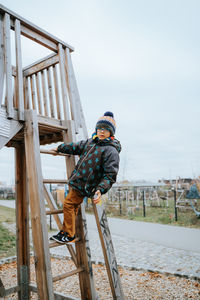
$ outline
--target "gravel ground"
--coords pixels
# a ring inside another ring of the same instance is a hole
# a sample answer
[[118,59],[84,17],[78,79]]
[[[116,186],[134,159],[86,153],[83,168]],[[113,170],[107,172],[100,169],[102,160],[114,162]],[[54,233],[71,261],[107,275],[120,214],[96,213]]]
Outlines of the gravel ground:
[[[175,300],[184,299],[200,299],[200,282],[193,280],[164,274],[134,270],[119,267],[120,274],[123,288],[126,299],[142,300],[159,299],[171,299]],[[108,281],[106,269],[104,265],[93,264],[93,268],[95,280],[95,285],[100,299],[105,300],[113,299],[112,297]],[[78,275],[73,276],[54,283],[54,290],[61,293],[80,298]],[[15,261],[0,266],[0,277],[6,289],[12,286],[16,285],[17,278],[16,271],[16,262]],[[53,276],[69,271],[74,269],[74,263],[68,259],[51,258]],[[31,282],[35,284],[35,273],[34,269],[33,258],[31,258]],[[5,299],[17,299],[17,293],[4,298]],[[38,299],[37,295],[31,292],[31,299]]]

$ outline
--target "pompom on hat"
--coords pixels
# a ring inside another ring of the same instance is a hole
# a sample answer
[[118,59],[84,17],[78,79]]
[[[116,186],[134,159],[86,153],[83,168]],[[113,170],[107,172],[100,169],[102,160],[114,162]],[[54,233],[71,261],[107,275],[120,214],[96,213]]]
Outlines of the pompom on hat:
[[97,122],[96,126],[96,130],[97,132],[97,127],[100,126],[105,126],[106,129],[107,127],[110,132],[112,137],[113,136],[114,136],[116,128],[116,123],[114,119],[114,114],[112,112],[108,111],[109,112],[105,112],[103,116],[99,118],[99,120]]

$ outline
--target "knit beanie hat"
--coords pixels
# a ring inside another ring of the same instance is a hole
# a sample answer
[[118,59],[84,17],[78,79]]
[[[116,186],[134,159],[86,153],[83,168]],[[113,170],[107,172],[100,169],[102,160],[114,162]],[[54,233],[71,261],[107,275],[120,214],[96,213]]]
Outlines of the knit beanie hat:
[[105,126],[110,132],[112,137],[113,136],[114,136],[116,128],[116,122],[115,122],[113,113],[108,111],[109,112],[105,112],[103,116],[99,118],[99,120],[97,122],[96,126],[96,130],[97,132],[97,127],[100,126]]

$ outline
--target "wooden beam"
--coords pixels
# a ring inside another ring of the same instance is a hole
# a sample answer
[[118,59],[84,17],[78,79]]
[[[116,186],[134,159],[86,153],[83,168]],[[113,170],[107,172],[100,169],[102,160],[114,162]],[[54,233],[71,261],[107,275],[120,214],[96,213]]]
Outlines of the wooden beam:
[[50,215],[63,213],[63,209],[59,209],[57,210],[50,210],[46,211],[46,215]]
[[15,181],[16,183],[16,234],[17,240],[16,238],[17,252],[17,274],[19,290],[18,295],[18,299],[23,300],[28,300],[30,296],[29,286],[30,276],[30,254],[29,241],[29,204],[27,187],[26,174],[26,168],[25,151],[24,144],[20,144],[15,150],[16,177]]
[[60,75],[61,80],[62,96],[62,100],[64,111],[64,118],[66,121],[71,119],[70,116],[69,105],[68,98],[67,87],[66,80],[65,65],[64,50],[61,44],[59,44],[59,57]]
[[[93,273],[91,259],[91,254],[89,245],[89,241],[87,229],[87,224],[85,216],[84,205],[79,206],[78,214],[76,220],[76,236],[80,238],[80,242],[75,244],[76,250],[77,263],[77,267],[81,267],[84,266],[85,270],[79,274],[79,278],[81,294],[81,299],[98,299],[95,289]],[[68,129],[67,133],[63,131],[63,137],[65,143],[77,140],[76,139],[75,134],[74,121],[72,120],[67,121]],[[70,158],[66,158],[66,163],[67,177],[69,177],[75,166],[75,157],[71,156]]]
[[[24,32],[22,30],[22,34],[26,36],[29,35],[28,37],[43,45],[52,50],[56,51],[56,44],[57,46],[59,42],[60,43],[66,48],[66,47],[70,49],[70,51],[74,51],[74,48],[68,44],[62,41],[56,37],[42,29],[34,24],[28,21],[14,12],[4,6],[0,4],[0,12],[4,14],[4,13],[8,13],[10,16],[12,20],[19,19],[23,28],[30,29],[30,33]],[[41,42],[33,35],[34,33],[44,38]],[[47,43],[48,40],[49,43]],[[46,44],[43,43],[45,43],[46,41]],[[55,44],[55,49],[54,47]]]
[[[58,209],[54,199],[52,195],[45,185],[44,186],[45,198],[48,203],[49,206],[51,210],[53,210]],[[68,249],[72,259],[76,266],[77,266],[77,261],[76,254],[72,245],[68,244],[66,245]],[[56,222],[59,229],[61,230],[63,226],[60,217],[57,215],[53,215],[54,219]]]
[[54,183],[57,184],[67,184],[68,182],[68,180],[64,179],[65,180],[61,179],[43,179],[43,183],[47,184],[47,183],[51,184],[49,183],[54,184]]
[[41,88],[40,82],[39,73],[37,73],[35,74],[36,78],[36,89],[37,93],[38,105],[39,114],[43,115],[44,113],[43,105],[42,101]]
[[69,73],[69,75],[71,79],[72,89],[72,94],[74,98],[76,113],[76,122],[79,127],[83,128],[83,133],[86,138],[87,136],[87,129],[85,119],[81,102],[77,84],[72,62],[71,55],[67,49],[65,51],[66,55],[66,59],[65,62],[67,62],[66,70],[68,67]]
[[5,60],[6,80],[6,99],[7,115],[9,119],[12,119],[13,117],[13,106],[12,87],[12,75],[11,56],[11,52],[10,33],[10,18],[9,14],[5,13],[4,18],[4,36],[5,54],[4,58]]
[[37,111],[37,100],[36,96],[35,81],[35,75],[33,75],[30,77],[31,89],[32,99],[32,103],[33,109]]
[[108,276],[112,293],[113,297],[113,299],[120,300],[124,300],[125,298],[122,287],[120,277],[118,270],[114,249],[110,232],[106,215],[104,207],[102,203],[101,203],[97,205],[92,201],[94,213],[96,220],[98,230],[102,247],[105,262]]
[[61,119],[61,107],[60,98],[59,89],[58,78],[58,74],[56,65],[54,65],[53,68],[54,84],[55,91],[56,103],[57,115],[58,119]]
[[41,72],[42,82],[43,99],[44,108],[44,112],[45,116],[49,116],[48,109],[48,105],[47,92],[46,85],[45,74],[45,70]]
[[78,108],[79,108],[77,104],[77,90],[75,90],[74,81],[74,79],[71,71],[71,67],[70,60],[69,51],[66,50],[65,53],[65,61],[66,79],[67,85],[69,98],[71,111],[72,119],[75,123],[76,133],[78,133],[78,129],[80,125],[81,121],[79,117],[78,116]]
[[47,68],[51,66],[55,66],[58,62],[59,64],[59,58],[58,54],[52,53],[54,54],[51,54],[24,68],[23,71],[23,76],[29,76],[34,74]]
[[25,143],[26,161],[27,175],[29,186],[28,190],[29,194],[30,204],[31,217],[32,231],[33,241],[35,256],[35,263],[36,277],[38,289],[38,294],[40,299],[49,300],[54,300],[51,269],[50,256],[48,241],[48,234],[46,218],[45,212],[44,197],[42,174],[40,155],[39,135],[38,130],[37,115],[35,111],[31,110],[25,113]]
[[3,16],[4,15],[0,14],[0,108],[3,101],[3,95],[4,79],[4,71],[5,73],[4,66],[4,31],[3,29],[4,25],[3,20]]
[[54,156],[65,156],[70,157],[70,155],[68,154],[63,153],[59,153],[59,152],[55,154],[53,151],[50,151],[41,149],[40,152],[40,153],[53,155]]
[[50,109],[50,113],[52,118],[56,118],[56,114],[54,106],[54,102],[53,89],[53,83],[51,73],[51,69],[49,68],[47,68],[47,72],[48,86],[49,95]]
[[60,280],[74,275],[84,271],[85,270],[81,267],[80,267],[76,269],[66,273],[53,277],[53,282],[59,281]]
[[15,22],[15,35],[16,53],[16,90],[15,90],[17,98],[19,120],[22,121],[24,121],[24,103],[23,86],[23,82],[22,65],[22,61],[21,42],[21,34],[20,36],[21,30],[20,25],[20,21],[16,19]]
[[[65,295],[63,294],[58,292],[54,292],[54,296],[55,300],[80,300],[82,299],[71,296]],[[35,293],[37,293],[37,287],[35,285],[31,284],[30,285],[30,290]],[[97,300],[99,299],[94,299]]]

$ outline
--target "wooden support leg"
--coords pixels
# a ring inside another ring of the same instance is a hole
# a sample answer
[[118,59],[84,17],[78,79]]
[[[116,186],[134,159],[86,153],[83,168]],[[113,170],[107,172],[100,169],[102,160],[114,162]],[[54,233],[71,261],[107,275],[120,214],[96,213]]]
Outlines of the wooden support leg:
[[25,153],[24,144],[21,144],[15,151],[16,176],[16,226],[17,248],[17,265],[18,285],[19,289],[18,294],[18,299],[23,300],[29,299],[30,295],[29,291],[30,269],[30,258],[29,251],[30,253],[29,244],[29,211],[27,190],[26,173],[26,168]]
[[94,300],[99,299],[98,295],[96,294],[96,290],[95,290],[93,273],[91,259],[91,254],[89,244],[88,234],[87,229],[87,225],[86,221],[85,212],[83,203],[79,209],[76,221],[76,235],[80,238],[80,242],[76,243],[77,265],[77,267],[84,267],[85,271],[80,273],[79,274],[79,278],[81,294],[81,299],[84,300],[90,300],[88,299]]
[[114,300],[123,300],[125,299],[121,284],[120,278],[118,270],[117,263],[116,259],[113,245],[110,232],[106,215],[105,210],[102,204],[97,205],[93,203],[93,207],[100,238],[101,243],[107,271],[113,297]]
[[27,111],[25,117],[26,122],[25,125],[25,142],[26,162],[28,182],[28,187],[30,204],[31,214],[32,233],[35,255],[35,266],[38,291],[39,298],[43,300],[54,300],[53,289],[51,267],[49,247],[48,242],[48,235],[44,201],[43,184],[41,165],[40,155],[39,138],[38,129],[37,116],[35,111]]
[[[76,236],[80,238],[80,242],[76,242],[77,269],[79,267],[84,267],[85,271],[80,273],[79,274],[79,278],[81,294],[81,300],[93,300],[100,299],[96,293],[94,285],[93,270],[92,272],[91,254],[89,244],[88,234],[87,230],[87,226],[84,207],[85,206],[81,205],[76,220]],[[64,142],[75,141],[75,131],[74,122],[70,121],[67,121],[68,131],[63,133]],[[74,156],[66,157],[66,164],[67,174],[68,179],[75,166],[75,160]]]

